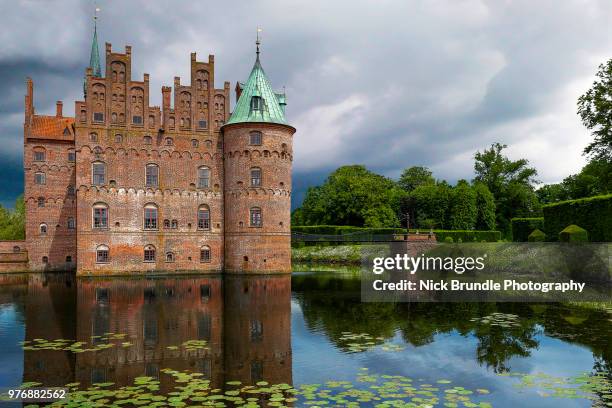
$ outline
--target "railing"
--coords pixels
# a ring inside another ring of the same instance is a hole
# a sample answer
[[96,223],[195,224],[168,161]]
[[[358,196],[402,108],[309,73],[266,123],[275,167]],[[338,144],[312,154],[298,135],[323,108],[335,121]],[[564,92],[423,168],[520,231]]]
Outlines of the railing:
[[415,241],[434,240],[436,239],[434,234],[426,233],[417,234],[413,233],[395,234],[375,234],[364,232],[358,232],[343,234],[311,234],[300,232],[291,232],[291,239],[292,243],[303,242],[323,242],[346,243],[384,242],[409,241]]

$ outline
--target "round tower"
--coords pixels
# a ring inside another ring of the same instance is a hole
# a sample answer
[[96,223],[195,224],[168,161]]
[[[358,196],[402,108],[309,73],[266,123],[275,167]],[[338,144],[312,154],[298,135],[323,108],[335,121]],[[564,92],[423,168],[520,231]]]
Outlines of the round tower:
[[286,100],[284,93],[275,93],[260,63],[258,42],[256,61],[246,83],[237,85],[237,103],[231,117],[222,128],[224,147],[225,251],[225,271],[232,273],[286,273],[291,271],[291,238],[290,233],[292,138],[296,130],[286,122],[284,109]]

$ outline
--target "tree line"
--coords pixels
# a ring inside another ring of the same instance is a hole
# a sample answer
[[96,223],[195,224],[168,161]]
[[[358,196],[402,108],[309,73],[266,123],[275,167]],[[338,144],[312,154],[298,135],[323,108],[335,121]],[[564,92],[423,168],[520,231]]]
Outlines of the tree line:
[[504,154],[505,144],[495,143],[474,155],[474,177],[471,181],[459,180],[454,186],[443,180],[436,179],[427,167],[417,166],[406,168],[397,181],[377,174],[360,165],[343,166],[332,172],[321,186],[310,187],[301,206],[292,212],[292,224],[297,225],[341,225],[375,227],[397,227],[409,224],[411,228],[419,228],[499,230],[509,237],[512,217],[536,217],[542,215],[542,205],[567,200],[593,196],[612,192],[612,100],[612,59],[599,67],[594,83],[586,93],[579,97],[577,112],[586,128],[590,129],[593,139],[583,151],[590,161],[578,174],[570,175],[560,183],[538,186],[537,172],[526,159],[511,160]]

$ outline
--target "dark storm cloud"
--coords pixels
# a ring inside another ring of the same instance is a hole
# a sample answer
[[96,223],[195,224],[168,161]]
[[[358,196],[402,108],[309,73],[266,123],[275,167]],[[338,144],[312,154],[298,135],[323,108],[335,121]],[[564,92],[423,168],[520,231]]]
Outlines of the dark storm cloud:
[[[473,178],[473,153],[497,141],[510,144],[509,155],[528,158],[539,170],[541,181],[554,182],[579,169],[585,160],[580,153],[590,138],[575,114],[575,100],[591,84],[597,65],[610,57],[612,4],[605,0],[585,2],[579,0],[490,2],[474,0],[448,1],[277,1],[233,2],[227,3],[100,0],[99,38],[102,53],[107,40],[118,51],[127,43],[133,46],[133,76],[140,79],[145,71],[151,74],[152,103],[160,104],[160,86],[171,85],[175,74],[187,79],[190,52],[197,51],[200,61],[215,53],[217,87],[246,78],[254,60],[253,38],[256,26],[263,26],[262,64],[276,89],[287,87],[289,121],[299,129],[295,137],[294,201],[299,202],[308,186],[323,180],[328,172],[343,164],[360,163],[395,178],[405,166],[428,165],[439,179]],[[5,140],[0,159],[12,163],[2,169],[12,181],[21,179],[19,166],[13,165],[21,156],[24,79],[29,74],[35,79],[37,111],[51,114],[55,99],[64,99],[67,114],[73,111],[73,100],[81,97],[82,72],[89,59],[92,2],[78,1],[20,1],[0,14],[2,26],[0,56],[1,91],[0,130]],[[16,193],[5,189],[1,194],[5,201]]]

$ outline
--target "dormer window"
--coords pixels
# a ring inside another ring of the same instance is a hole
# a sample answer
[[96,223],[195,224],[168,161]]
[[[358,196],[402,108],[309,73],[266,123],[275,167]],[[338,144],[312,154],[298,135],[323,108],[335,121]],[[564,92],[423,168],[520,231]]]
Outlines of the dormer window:
[[254,111],[259,111],[263,110],[263,99],[259,96],[252,96],[251,101],[251,110]]

